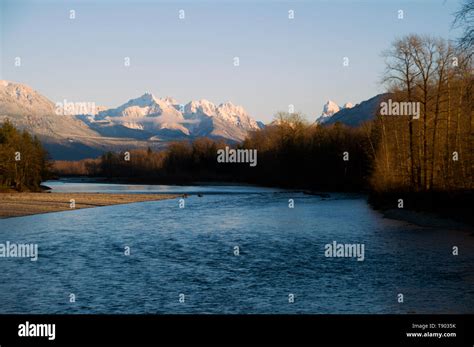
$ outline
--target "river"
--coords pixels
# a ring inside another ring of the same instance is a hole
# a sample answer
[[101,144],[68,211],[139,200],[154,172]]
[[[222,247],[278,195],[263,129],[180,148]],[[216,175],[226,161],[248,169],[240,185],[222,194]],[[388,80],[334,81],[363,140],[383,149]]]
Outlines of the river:
[[[332,193],[324,197],[286,190],[248,186],[215,185],[195,186],[131,185],[53,181],[45,183],[55,192],[190,193],[181,209],[179,199],[84,209],[0,220],[0,243],[34,243],[38,245],[38,261],[25,258],[0,258],[0,313],[221,313],[305,313],[310,314],[333,313],[474,313],[474,237],[467,232],[419,226],[386,218],[368,206],[364,195]],[[328,257],[325,250],[332,242],[363,245],[364,257]],[[453,246],[459,247],[459,255],[453,255]],[[403,302],[399,302],[399,294],[403,294]]]

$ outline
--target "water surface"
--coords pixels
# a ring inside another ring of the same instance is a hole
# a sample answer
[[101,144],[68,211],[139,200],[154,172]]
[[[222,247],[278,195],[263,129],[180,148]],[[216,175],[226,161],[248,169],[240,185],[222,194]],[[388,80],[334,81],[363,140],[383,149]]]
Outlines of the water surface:
[[[461,231],[421,227],[404,222],[386,219],[367,205],[365,195],[331,194],[329,199],[285,190],[247,186],[168,186],[54,182],[47,182],[54,192],[181,193],[193,194],[185,200],[185,208],[180,208],[178,199],[68,211],[0,220],[0,242],[38,243],[39,257],[37,262],[16,258],[0,258],[0,313],[335,313],[474,313],[474,237]],[[326,258],[323,246],[333,241],[344,243],[364,243],[366,260],[360,262],[353,258]],[[397,303],[397,293],[404,293],[404,304]],[[452,246],[459,246],[459,256],[452,256]],[[131,256],[124,256],[125,246],[131,247]],[[69,303],[70,293],[76,294],[76,303]],[[288,208],[288,199],[294,199],[294,209]],[[288,294],[294,294],[295,303],[289,303]],[[179,301],[179,294],[185,294],[184,303]],[[238,257],[233,253],[237,245],[240,251]]]

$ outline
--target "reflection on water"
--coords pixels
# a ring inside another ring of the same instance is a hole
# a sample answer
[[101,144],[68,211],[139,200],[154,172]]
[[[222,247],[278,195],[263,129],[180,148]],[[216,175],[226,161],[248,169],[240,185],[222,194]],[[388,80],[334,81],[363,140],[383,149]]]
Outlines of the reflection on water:
[[[405,313],[474,313],[474,238],[463,232],[419,227],[403,222],[386,219],[368,207],[362,195],[332,194],[327,198],[276,189],[241,186],[150,186],[47,182],[55,191],[108,192],[192,193],[183,209],[179,208],[178,199],[102,207],[0,220],[0,242],[38,243],[40,257],[36,263],[26,259],[0,258],[0,313]],[[352,258],[325,258],[324,245],[334,241],[345,243],[364,243],[366,258],[362,262]],[[404,304],[397,303],[397,293],[404,293]],[[452,256],[452,246],[459,246],[459,256]],[[70,293],[75,293],[76,303],[69,303]],[[288,208],[288,199],[294,199],[295,208]],[[125,246],[130,247],[130,256],[123,255]],[[295,303],[289,303],[289,294],[294,294]],[[179,302],[179,294],[185,294],[184,303]],[[236,245],[241,253],[234,255]]]

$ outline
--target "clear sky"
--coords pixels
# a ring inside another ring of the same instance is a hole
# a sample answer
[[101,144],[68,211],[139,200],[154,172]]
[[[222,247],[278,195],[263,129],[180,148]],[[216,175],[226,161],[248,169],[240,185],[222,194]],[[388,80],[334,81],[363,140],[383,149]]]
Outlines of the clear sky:
[[[459,0],[431,0],[397,1],[393,0],[353,1],[346,0],[270,1],[224,1],[111,1],[1,0],[1,78],[30,85],[53,101],[91,102],[110,107],[115,107],[148,91],[158,96],[171,96],[183,103],[202,98],[218,103],[229,101],[241,105],[256,119],[269,122],[277,111],[287,111],[290,103],[312,120],[321,113],[323,105],[329,98],[341,105],[348,101],[357,103],[384,91],[379,82],[385,65],[380,54],[396,38],[408,33],[431,34],[453,39],[459,34],[451,28],[453,14],[459,7]],[[15,67],[15,57],[21,57],[21,67]],[[124,67],[124,57],[130,57],[130,67]],[[343,57],[349,57],[349,66],[343,67]],[[399,9],[404,11],[404,19],[398,19]],[[185,19],[179,19],[179,10],[184,10]],[[74,10],[76,19],[70,19],[70,10]],[[289,19],[289,10],[294,10],[294,19]],[[234,57],[238,57],[240,66],[234,66]]]

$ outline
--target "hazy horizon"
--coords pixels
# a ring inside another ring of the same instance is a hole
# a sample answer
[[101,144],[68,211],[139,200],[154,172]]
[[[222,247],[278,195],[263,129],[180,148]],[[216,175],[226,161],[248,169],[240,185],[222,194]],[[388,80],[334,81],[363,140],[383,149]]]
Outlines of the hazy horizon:
[[[450,39],[457,38],[457,32],[451,29],[452,15],[459,7],[459,1],[314,1],[289,1],[225,2],[207,1],[153,2],[105,1],[101,3],[53,1],[42,2],[31,0],[18,1],[2,0],[1,17],[1,73],[0,78],[29,85],[53,101],[95,102],[97,106],[116,107],[148,91],[159,97],[171,96],[182,103],[205,98],[216,104],[228,101],[243,106],[253,118],[268,123],[277,111],[287,111],[290,104],[313,121],[329,98],[341,105],[347,102],[358,103],[382,92],[383,88],[379,82],[385,66],[381,54],[395,38],[411,33],[435,35]],[[15,57],[21,57],[21,67],[14,67]],[[124,67],[124,57],[130,57],[130,67]],[[349,57],[349,66],[343,67],[343,57]],[[294,19],[288,19],[288,10],[294,10]],[[397,18],[399,9],[404,11],[404,19]],[[75,19],[70,19],[70,10],[75,10]],[[240,66],[234,66],[234,57],[238,57]],[[180,10],[184,10],[184,19],[179,18]]]

